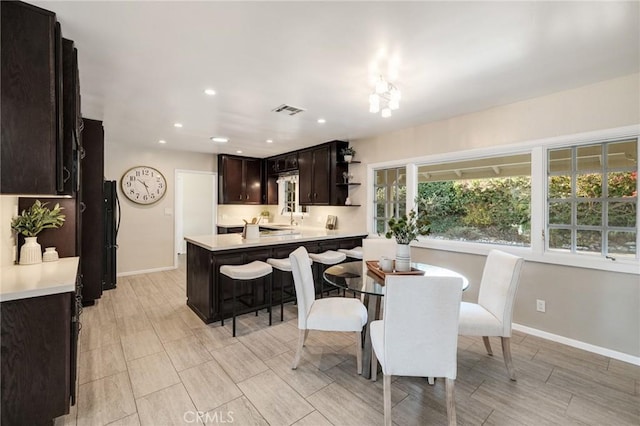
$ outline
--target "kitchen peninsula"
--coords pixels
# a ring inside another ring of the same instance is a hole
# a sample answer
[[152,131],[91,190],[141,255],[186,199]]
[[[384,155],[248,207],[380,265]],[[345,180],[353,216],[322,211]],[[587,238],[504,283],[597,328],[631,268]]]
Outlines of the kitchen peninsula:
[[[303,246],[311,253],[315,253],[343,248],[352,248],[360,245],[367,232],[354,232],[306,228],[293,231],[278,231],[266,234],[256,239],[243,239],[240,234],[210,235],[184,238],[187,242],[187,304],[204,322],[209,323],[232,316],[228,301],[231,297],[232,283],[218,271],[222,265],[242,265],[256,260],[265,261],[269,258],[285,258],[298,247]],[[255,305],[263,304],[264,285],[268,281],[264,280],[256,284],[255,292],[256,296]],[[280,303],[274,297],[273,304]]]

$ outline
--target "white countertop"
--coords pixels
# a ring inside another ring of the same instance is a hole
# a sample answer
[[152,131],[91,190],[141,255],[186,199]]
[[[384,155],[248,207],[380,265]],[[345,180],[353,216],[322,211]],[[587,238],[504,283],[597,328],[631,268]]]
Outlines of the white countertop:
[[13,265],[0,268],[0,302],[23,299],[28,298],[75,291],[76,277],[78,270],[79,257],[66,257],[53,262],[44,262],[39,264],[29,265]]
[[209,235],[185,237],[186,241],[194,244],[211,251],[222,251],[243,248],[258,247],[282,244],[342,238],[357,237],[362,237],[367,235],[365,231],[357,232],[342,230],[330,230],[315,228],[302,229],[296,229],[297,234],[291,234],[272,236],[263,236],[257,239],[242,239],[241,234],[231,234]]

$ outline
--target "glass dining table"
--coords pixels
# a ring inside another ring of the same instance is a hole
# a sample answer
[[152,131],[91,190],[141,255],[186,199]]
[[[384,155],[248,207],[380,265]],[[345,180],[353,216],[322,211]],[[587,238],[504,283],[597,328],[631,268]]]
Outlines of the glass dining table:
[[[362,368],[362,377],[371,378],[371,342],[368,325],[372,321],[380,319],[380,313],[381,299],[384,294],[384,279],[380,276],[367,269],[363,261],[353,261],[331,266],[324,271],[323,277],[325,282],[333,286],[351,293],[355,296],[361,295],[368,312],[368,321],[365,330]],[[428,264],[415,262],[411,264],[413,270],[423,271],[426,276],[460,277],[463,281],[463,291],[467,289],[469,285],[468,278],[452,270]]]

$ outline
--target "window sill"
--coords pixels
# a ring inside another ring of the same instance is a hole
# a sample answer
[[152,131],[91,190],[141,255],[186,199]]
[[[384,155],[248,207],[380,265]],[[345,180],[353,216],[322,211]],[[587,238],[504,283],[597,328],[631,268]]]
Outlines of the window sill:
[[619,258],[615,261],[594,256],[568,254],[548,252],[542,254],[534,253],[531,247],[510,246],[502,245],[429,239],[427,238],[421,238],[420,240],[411,244],[412,247],[423,248],[461,253],[480,255],[488,255],[489,251],[495,249],[500,250],[523,257],[526,261],[533,262],[581,268],[640,275],[640,264],[637,260],[631,259],[621,259]]

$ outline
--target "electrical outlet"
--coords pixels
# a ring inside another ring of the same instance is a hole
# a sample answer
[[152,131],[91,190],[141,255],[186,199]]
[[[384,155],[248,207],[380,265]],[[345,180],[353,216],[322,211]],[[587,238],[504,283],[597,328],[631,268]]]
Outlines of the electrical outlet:
[[536,302],[536,310],[543,313],[546,312],[546,304],[545,300],[537,299]]

